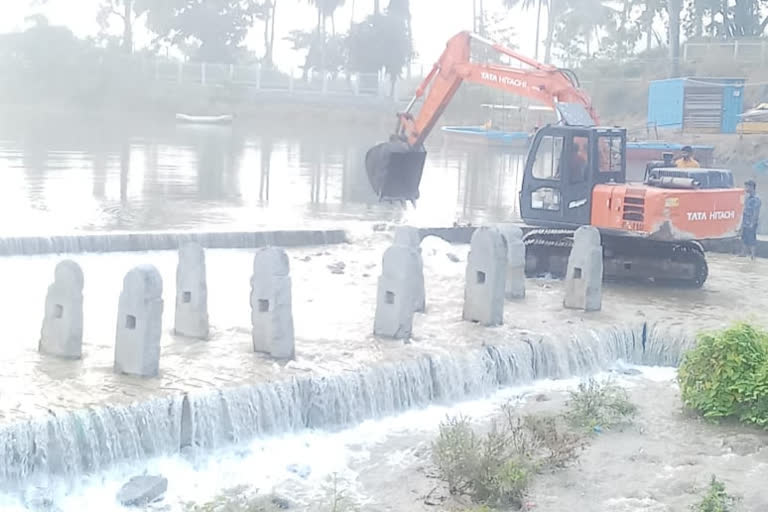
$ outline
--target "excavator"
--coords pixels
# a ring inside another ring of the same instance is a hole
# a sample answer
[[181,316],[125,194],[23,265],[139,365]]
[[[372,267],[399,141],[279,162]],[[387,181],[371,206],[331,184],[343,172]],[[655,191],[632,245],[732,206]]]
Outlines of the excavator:
[[[581,89],[575,73],[537,62],[475,34],[463,31],[449,40],[446,49],[420,86],[404,112],[397,114],[397,128],[388,141],[369,149],[364,162],[370,183],[381,201],[410,201],[416,203],[426,158],[424,143],[463,81],[507,91],[539,102],[555,110],[559,122],[540,128],[531,140],[520,193],[521,216],[526,225],[526,270],[529,275],[563,275],[576,228],[590,224],[601,231],[604,253],[604,274],[606,278],[646,280],[701,288],[709,272],[701,240],[734,238],[739,232],[744,202],[744,190],[734,187],[730,171],[718,169],[680,169],[668,162],[649,162],[643,183],[628,183],[626,177],[626,128],[601,126],[589,96]],[[488,62],[476,62],[472,50],[481,47],[474,55],[483,55]],[[413,111],[420,100],[424,100],[417,114]],[[503,58],[516,65],[499,64]],[[495,53],[499,59],[487,58]]]

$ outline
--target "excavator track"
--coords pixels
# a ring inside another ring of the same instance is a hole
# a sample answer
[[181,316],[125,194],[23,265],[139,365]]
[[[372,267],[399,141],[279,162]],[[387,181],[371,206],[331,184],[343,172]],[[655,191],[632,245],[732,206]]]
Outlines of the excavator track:
[[[697,242],[661,242],[640,238],[609,235],[603,234],[604,278],[619,280],[652,281],[661,285],[699,288],[704,284],[708,276],[708,267],[703,247]],[[566,271],[568,258],[573,242],[573,231],[562,229],[536,229],[527,233],[524,238],[526,249],[526,273],[529,277],[547,275],[557,278],[564,278]]]

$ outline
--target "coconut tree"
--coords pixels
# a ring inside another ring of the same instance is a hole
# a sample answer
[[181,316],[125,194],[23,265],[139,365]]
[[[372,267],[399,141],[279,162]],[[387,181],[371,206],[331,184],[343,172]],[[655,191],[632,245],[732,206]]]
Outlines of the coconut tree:
[[549,0],[504,0],[504,6],[511,9],[519,6],[524,10],[529,10],[535,7],[537,10],[537,14],[535,38],[535,46],[534,57],[537,61],[539,56],[540,36],[541,13],[544,7],[549,7]]
[[672,63],[672,76],[679,76],[680,70],[680,37],[682,4],[682,0],[668,0],[669,37]]
[[326,19],[331,18],[332,32],[335,35],[335,14],[336,10],[345,4],[345,0],[309,0],[309,3],[317,9],[317,28],[318,34],[325,36],[326,32]]

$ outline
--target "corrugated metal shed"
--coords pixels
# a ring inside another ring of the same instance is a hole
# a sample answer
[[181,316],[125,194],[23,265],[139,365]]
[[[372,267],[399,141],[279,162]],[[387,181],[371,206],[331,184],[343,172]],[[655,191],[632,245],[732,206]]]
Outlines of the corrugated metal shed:
[[660,128],[670,128],[688,132],[711,133],[735,133],[743,107],[744,79],[724,78],[709,78],[690,77],[656,81],[650,83],[648,99],[648,124]]

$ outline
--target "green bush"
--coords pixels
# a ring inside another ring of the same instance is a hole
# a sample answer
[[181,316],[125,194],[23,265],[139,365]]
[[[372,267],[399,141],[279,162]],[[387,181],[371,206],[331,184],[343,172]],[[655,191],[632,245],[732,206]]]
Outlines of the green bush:
[[691,510],[695,512],[732,512],[738,500],[727,493],[725,486],[722,482],[718,481],[713,474],[710,484],[707,489],[707,492],[700,503],[691,506]]
[[528,416],[521,418],[515,415],[512,406],[504,406],[501,420],[493,422],[489,431],[483,435],[475,432],[466,417],[450,417],[440,425],[439,436],[433,444],[432,456],[440,479],[447,483],[451,494],[468,496],[476,503],[494,506],[521,506],[531,479],[540,471],[563,467],[577,458],[583,446],[582,437],[566,431],[557,418],[551,417]]
[[721,331],[700,335],[697,347],[686,354],[678,374],[683,403],[710,419],[736,418],[744,422],[768,428],[768,333],[745,323],[740,323]]
[[598,429],[609,429],[631,421],[637,412],[636,406],[630,402],[627,391],[611,381],[601,383],[593,379],[580,383],[577,390],[570,392],[570,398],[567,403],[567,409],[564,415],[573,428],[585,432],[592,432]]

